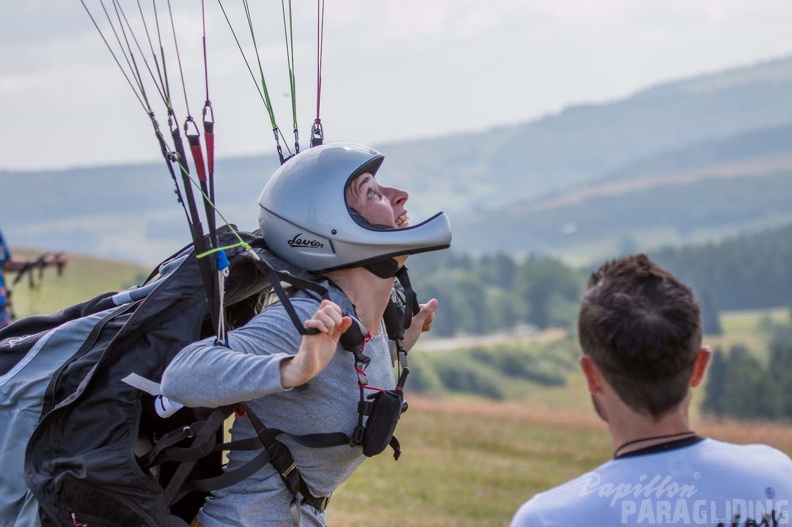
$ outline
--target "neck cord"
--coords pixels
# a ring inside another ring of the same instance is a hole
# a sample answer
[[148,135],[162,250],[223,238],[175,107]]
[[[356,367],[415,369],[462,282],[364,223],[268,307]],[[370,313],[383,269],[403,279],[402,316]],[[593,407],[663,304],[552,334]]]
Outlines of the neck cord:
[[696,435],[691,429],[686,431],[673,434],[646,437],[633,440],[625,443],[618,447],[614,452],[614,458],[618,457],[620,452],[625,448],[634,444],[649,441],[661,439],[668,439],[678,437]]

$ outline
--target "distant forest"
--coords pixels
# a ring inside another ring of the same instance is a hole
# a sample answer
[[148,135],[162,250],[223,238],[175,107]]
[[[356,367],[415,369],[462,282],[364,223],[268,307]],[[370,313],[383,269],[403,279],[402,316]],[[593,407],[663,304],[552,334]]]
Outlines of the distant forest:
[[[441,306],[432,331],[437,335],[447,337],[459,334],[478,335],[511,330],[525,325],[540,329],[554,327],[573,328],[576,322],[577,306],[588,275],[593,268],[575,268],[554,257],[532,256],[519,261],[504,253],[476,257],[456,253],[452,250],[413,256],[408,263],[414,285],[420,299],[437,298]],[[668,248],[648,252],[649,257],[693,286],[702,304],[705,332],[712,334],[719,333],[718,313],[723,310],[768,308],[792,306],[792,224],[783,227],[739,235],[720,242],[703,245]]]
[[693,285],[704,302],[716,310],[752,309],[790,306],[792,302],[792,224],[783,227],[742,235],[716,243],[650,252],[650,257],[674,272],[682,279]]
[[727,351],[719,348],[715,350],[709,370],[702,410],[711,416],[756,420],[772,420],[781,419],[792,420],[792,392],[789,387],[792,383],[792,325],[786,324],[767,329],[772,333],[766,362],[759,359],[744,346],[736,345]]

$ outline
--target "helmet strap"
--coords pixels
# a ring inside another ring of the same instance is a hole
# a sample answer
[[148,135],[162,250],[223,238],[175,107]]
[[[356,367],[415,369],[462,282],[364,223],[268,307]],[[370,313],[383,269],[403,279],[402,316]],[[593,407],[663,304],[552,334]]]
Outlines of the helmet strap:
[[381,260],[362,266],[367,270],[380,278],[392,278],[396,276],[399,270],[399,264],[393,257]]

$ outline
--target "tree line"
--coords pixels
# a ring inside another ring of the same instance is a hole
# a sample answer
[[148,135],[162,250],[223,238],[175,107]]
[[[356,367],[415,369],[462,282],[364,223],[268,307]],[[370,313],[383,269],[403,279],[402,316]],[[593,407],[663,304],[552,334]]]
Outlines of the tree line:
[[752,309],[778,307],[788,307],[792,301],[792,272],[789,267],[792,260],[792,223],[782,227],[751,233],[742,234],[716,243],[678,248],[667,248],[649,253],[651,258],[672,271],[683,280],[693,285],[702,301],[717,311],[737,309]]
[[[433,327],[433,334],[444,337],[460,334],[478,335],[511,330],[525,325],[541,329],[552,327],[573,328],[576,322],[578,305],[588,274],[602,262],[583,268],[574,267],[555,257],[534,255],[524,259],[518,259],[506,253],[477,256],[458,253],[452,250],[413,256],[408,263],[419,299],[438,298],[441,311]],[[777,228],[736,236],[719,242],[702,245],[660,249],[648,253],[652,259],[692,285],[702,303],[705,331],[710,334],[719,334],[718,312],[728,309],[752,309],[790,306],[792,302],[792,224]]]
[[715,349],[709,370],[702,409],[707,414],[718,417],[728,417],[740,419],[792,419],[792,392],[788,388],[792,383],[792,324],[773,327],[766,361],[761,361],[743,345],[734,345],[727,351],[720,348]]
[[540,329],[552,327],[569,327],[575,321],[577,305],[583,284],[583,274],[560,260],[547,257],[532,257],[520,262],[503,253],[477,258],[448,252],[412,257],[409,264],[415,287],[421,299],[438,298],[443,315],[436,317],[432,332],[440,337],[459,334],[478,335],[514,329],[522,325],[530,325]]

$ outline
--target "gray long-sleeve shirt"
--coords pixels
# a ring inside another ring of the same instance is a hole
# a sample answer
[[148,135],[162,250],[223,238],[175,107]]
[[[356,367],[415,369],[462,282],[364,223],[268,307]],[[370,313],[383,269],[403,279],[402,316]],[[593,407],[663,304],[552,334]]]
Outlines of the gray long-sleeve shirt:
[[[280,382],[279,361],[297,353],[301,339],[281,304],[275,304],[256,316],[246,325],[229,333],[229,348],[215,346],[212,338],[188,346],[177,355],[166,370],[162,380],[162,391],[165,396],[187,406],[213,407],[245,401],[267,426],[297,435],[342,432],[351,436],[358,419],[357,407],[360,398],[353,355],[339,347],[327,368],[305,385],[284,391]],[[198,516],[204,527],[258,527],[268,525],[291,526],[290,495],[276,471],[269,465],[242,482],[214,492]],[[314,496],[328,496],[340,486],[364,460],[361,447],[344,445],[325,448],[305,448],[284,435],[279,438],[289,449],[302,476]],[[379,333],[365,344],[364,352],[371,358],[367,371],[369,386],[392,390],[395,385],[390,343],[381,327]],[[318,301],[298,292],[291,300],[302,321],[316,312]],[[233,441],[256,436],[250,419],[235,419],[231,432]],[[302,506],[301,526],[325,526],[324,516],[310,506]],[[251,460],[260,451],[231,451],[227,470],[232,470]]]

